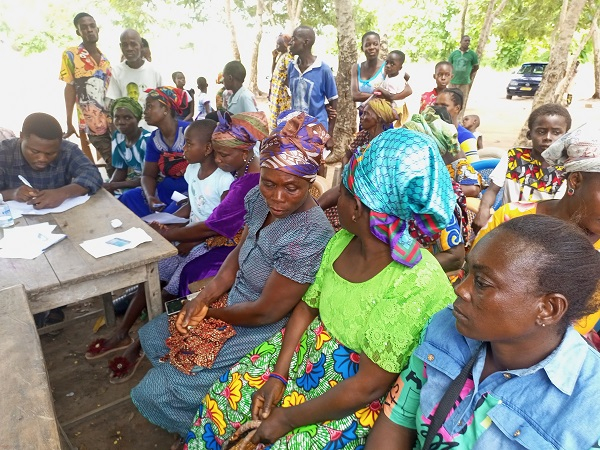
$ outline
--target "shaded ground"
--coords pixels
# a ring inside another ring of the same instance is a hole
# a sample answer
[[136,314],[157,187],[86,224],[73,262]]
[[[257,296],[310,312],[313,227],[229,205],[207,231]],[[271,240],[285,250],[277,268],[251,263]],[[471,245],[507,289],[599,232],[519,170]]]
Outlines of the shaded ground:
[[[108,336],[107,327],[102,327],[97,334],[92,333],[97,316],[77,322],[67,327],[56,337],[45,335],[41,337],[42,346],[45,356],[55,403],[56,416],[61,424],[67,424],[63,427],[73,447],[82,450],[127,449],[168,449],[173,441],[173,435],[149,423],[137,411],[129,399],[115,407],[80,422],[69,425],[72,420],[94,409],[111,403],[128,396],[130,389],[136,385],[151,366],[147,359],[140,365],[134,377],[124,384],[115,385],[109,384],[107,364],[111,356],[93,361],[87,361],[84,356],[88,344],[99,336]],[[69,307],[66,311],[68,319],[82,313],[101,308],[101,301],[98,299]],[[135,330],[142,324],[138,320]]]

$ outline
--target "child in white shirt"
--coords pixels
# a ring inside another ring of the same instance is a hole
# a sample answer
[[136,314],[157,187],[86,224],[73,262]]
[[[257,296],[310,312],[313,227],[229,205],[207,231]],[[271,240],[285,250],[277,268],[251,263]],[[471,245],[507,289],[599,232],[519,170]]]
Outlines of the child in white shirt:
[[404,99],[412,94],[412,90],[408,83],[410,76],[402,69],[405,60],[405,56],[403,52],[396,50],[392,50],[388,55],[386,61],[386,65],[384,69],[386,76],[383,82],[375,89],[374,93],[391,102],[398,114],[400,118],[396,125],[401,126],[408,118],[408,111]]

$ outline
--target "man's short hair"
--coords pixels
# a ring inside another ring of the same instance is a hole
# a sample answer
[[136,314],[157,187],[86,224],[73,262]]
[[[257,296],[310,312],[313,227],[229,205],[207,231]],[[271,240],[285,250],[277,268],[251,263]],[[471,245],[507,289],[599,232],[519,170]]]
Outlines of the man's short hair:
[[246,75],[246,69],[240,61],[235,60],[226,64],[222,73],[230,75],[236,80],[243,83],[245,79]]
[[183,72],[179,71],[176,71],[172,73],[172,78],[173,82],[175,82],[175,78],[180,74],[183,75]]
[[74,17],[73,22],[75,27],[78,28],[78,26],[79,20],[85,17],[89,17],[93,19],[95,19],[91,15],[85,12],[80,12]]
[[434,70],[435,73],[439,67],[443,65],[448,65],[451,69],[453,68],[452,63],[451,63],[448,61],[441,61],[437,63],[436,64]]
[[62,140],[63,133],[59,122],[51,115],[39,112],[28,115],[24,121],[22,128],[22,133],[24,137],[28,137],[32,134],[42,139],[51,140]]

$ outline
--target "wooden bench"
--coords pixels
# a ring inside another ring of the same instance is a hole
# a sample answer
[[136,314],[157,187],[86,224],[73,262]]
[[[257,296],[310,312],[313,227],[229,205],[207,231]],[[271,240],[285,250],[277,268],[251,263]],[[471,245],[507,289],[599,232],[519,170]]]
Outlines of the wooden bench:
[[0,377],[2,381],[3,391],[0,396],[0,409],[2,416],[0,423],[0,449],[43,449],[48,450],[61,449],[59,434],[48,378],[39,338],[29,307],[27,296],[22,284],[0,290],[0,353],[2,357],[0,368]]

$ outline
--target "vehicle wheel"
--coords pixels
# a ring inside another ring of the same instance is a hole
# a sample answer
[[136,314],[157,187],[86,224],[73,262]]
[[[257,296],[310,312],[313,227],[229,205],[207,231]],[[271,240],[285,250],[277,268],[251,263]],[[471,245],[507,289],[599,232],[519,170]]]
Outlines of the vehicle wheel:
[[507,93],[506,98],[506,99],[511,100],[513,96],[512,95],[508,95]]

